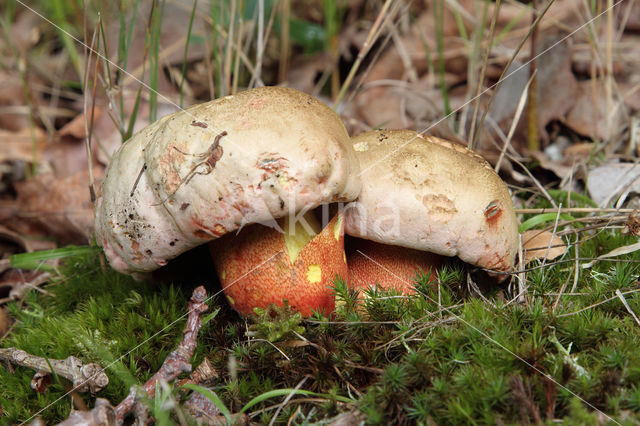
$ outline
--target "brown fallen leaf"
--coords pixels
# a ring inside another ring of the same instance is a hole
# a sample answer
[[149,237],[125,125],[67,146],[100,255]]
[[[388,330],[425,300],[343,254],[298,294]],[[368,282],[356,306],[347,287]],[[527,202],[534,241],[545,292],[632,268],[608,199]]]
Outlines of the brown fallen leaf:
[[[537,80],[545,84],[538,84],[537,96],[538,124],[538,133],[545,142],[549,141],[547,126],[552,120],[562,120],[571,109],[580,93],[578,83],[571,69],[571,48],[565,44],[559,44],[537,59]],[[507,72],[508,78],[502,81],[498,88],[493,102],[490,109],[490,117],[498,123],[506,133],[510,127],[516,108],[529,79],[529,64],[513,63]],[[517,142],[526,140],[526,119],[521,119],[517,127],[515,140],[513,144],[520,152],[523,146]],[[561,35],[554,34],[548,36],[539,43],[541,50],[553,45],[561,39]],[[479,149],[484,147],[479,144]]]
[[607,110],[607,103],[605,85],[604,81],[598,80],[594,91],[592,81],[584,81],[579,83],[580,90],[579,94],[565,120],[565,124],[577,133],[596,139],[605,140],[614,134],[621,125],[625,116],[623,103],[614,96],[612,100],[611,110]]
[[7,312],[1,307],[0,308],[0,339],[2,339],[8,331],[12,323],[12,321]]
[[[14,202],[6,202],[0,203],[0,223],[18,233],[24,235],[30,235],[39,234],[54,237],[62,244],[86,244],[92,232],[94,219],[93,206],[90,200],[88,184],[89,180],[87,171],[83,171],[72,176],[61,178],[56,177],[51,174],[42,174],[23,182],[15,183],[17,198]],[[96,168],[93,174],[98,182],[102,177],[102,169]]]
[[[85,137],[85,116],[83,113],[79,113],[74,119],[67,123],[59,130],[58,134],[61,136],[71,136],[78,139],[81,139]],[[96,120],[100,117],[102,113],[102,109],[100,107],[96,106],[94,110],[93,115],[94,120]],[[91,117],[91,112],[89,112],[88,116]]]
[[0,149],[0,163],[12,161],[22,161],[30,164],[34,158],[34,142],[36,158],[40,158],[45,142],[46,134],[42,129],[35,127],[32,132],[29,127],[25,127],[16,132],[0,129],[0,145],[3,149]]
[[556,141],[564,139],[561,135],[551,146],[546,148],[544,152],[531,152],[531,156],[539,162],[540,167],[553,172],[561,179],[567,179],[571,174],[574,179],[582,179],[586,174],[585,168],[590,154],[596,146],[592,143],[578,143],[570,145],[563,149],[561,145],[551,156],[549,148],[558,145]]
[[563,240],[558,236],[549,231],[531,230],[523,232],[522,241],[525,260],[525,265],[534,260],[552,260],[566,253],[567,247]]

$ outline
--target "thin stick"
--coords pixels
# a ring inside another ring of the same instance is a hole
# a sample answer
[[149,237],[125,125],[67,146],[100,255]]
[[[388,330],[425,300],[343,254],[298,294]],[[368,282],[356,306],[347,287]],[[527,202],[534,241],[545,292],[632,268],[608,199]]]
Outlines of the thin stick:
[[524,209],[515,209],[516,214],[531,214],[554,213],[624,213],[633,213],[637,211],[637,209],[633,209],[625,208],[627,209],[603,208],[526,208]]
[[264,0],[258,0],[258,28],[256,56],[255,73],[254,72],[255,78],[251,79],[257,82],[261,80],[262,63],[263,59],[264,51]]
[[526,86],[523,91],[516,109],[513,120],[508,133],[502,149],[498,160],[494,169],[498,174],[500,171],[500,167],[505,155],[507,150],[511,144],[512,138],[525,106],[528,98],[529,87],[533,80],[533,75],[529,80]]
[[[538,93],[537,76],[537,52],[538,26],[535,25],[531,34],[529,74],[530,72],[530,85],[527,89],[529,93],[527,107],[527,145],[530,152],[540,151],[540,145],[538,131],[538,106],[537,97]],[[532,26],[535,21],[535,15],[537,7],[537,0],[532,0]]]
[[470,134],[468,146],[469,149],[473,149],[474,142],[476,138],[476,125],[477,117],[480,105],[480,98],[482,93],[482,89],[488,61],[488,57],[493,43],[496,22],[502,0],[497,0],[495,3],[492,19],[490,26],[489,38],[487,44],[479,78],[478,80],[476,96],[475,97],[476,101],[472,117],[472,121],[470,129]]
[[522,238],[522,234],[519,234],[518,236],[519,240],[518,249],[519,268],[522,272],[518,273],[518,284],[519,291],[517,299],[518,299],[518,303],[525,303],[525,294],[527,290],[526,279],[526,273],[524,270],[525,265],[524,260]]
[[570,292],[573,293],[577,287],[579,281],[580,269],[581,269],[579,265],[579,245],[577,240],[574,246],[575,248],[575,268],[574,281],[571,289]]
[[279,82],[285,81],[289,67],[290,47],[290,27],[289,23],[291,14],[291,0],[281,0],[282,14],[280,45],[279,77]]
[[275,422],[278,416],[281,411],[288,403],[291,399],[307,380],[307,377],[304,377],[296,386],[287,396],[283,401],[282,403],[278,405],[278,407],[271,420],[268,426],[272,426]]
[[106,387],[109,382],[108,376],[104,373],[104,369],[100,365],[93,363],[83,364],[81,360],[75,357],[71,356],[61,360],[54,359],[50,359],[30,354],[25,351],[14,348],[0,348],[0,358],[17,365],[29,368],[39,372],[54,373],[65,378],[73,383],[74,390],[81,392],[91,391],[91,393],[97,393]]
[[386,22],[387,12],[392,4],[392,0],[386,0],[372,27],[369,32],[365,41],[338,94],[332,108],[335,110],[340,103],[352,81],[356,73],[373,44],[377,38],[379,30],[384,22]]
[[[557,317],[565,317],[572,316],[593,308],[613,300],[620,297],[617,295],[615,296],[614,296],[586,307],[570,313],[568,313],[557,315]],[[632,290],[624,292],[621,292],[622,295],[631,294],[635,293],[640,292],[640,289],[636,290]],[[615,292],[617,293],[620,291],[618,290]]]
[[[88,110],[88,98],[85,94],[83,98],[84,121],[85,135],[85,142],[87,154],[88,165],[89,183],[90,198],[92,205],[96,200],[96,196],[94,186],[94,179],[92,163],[91,141],[92,125],[90,130],[87,116]],[[93,34],[89,50],[85,49],[85,67],[83,79],[83,94],[87,92],[89,69],[93,50],[96,43],[96,37],[98,37],[98,29],[101,24],[101,15],[98,14],[97,26]],[[93,117],[95,109],[95,92],[97,85],[95,79],[97,75],[98,57],[95,57],[96,65],[94,72],[94,82],[92,104],[91,122],[93,122]]]
[[[494,90],[486,106],[480,121],[479,126],[481,126],[485,119],[490,109],[496,94],[500,83],[503,81],[511,65],[516,58],[519,52],[535,28],[546,14],[548,10],[555,1],[556,0],[550,0],[539,14],[537,18],[530,27],[526,35],[522,39],[504,68],[504,69],[499,78],[497,83],[493,86],[496,90]],[[473,139],[471,141],[471,149],[474,149],[475,147],[479,132],[476,132]],[[542,54],[549,50],[548,49],[540,53]],[[553,45],[549,48],[555,47]]]
[[[202,323],[202,314],[209,308],[206,304],[207,297],[207,293],[203,285],[194,290],[188,304],[188,316],[184,331],[182,340],[177,349],[169,354],[160,368],[144,385],[144,390],[151,399],[155,396],[156,384],[159,380],[169,381],[173,380],[179,375],[184,372],[190,372],[192,367],[190,361],[197,345],[197,336]],[[117,420],[117,424],[122,425],[126,416],[136,407],[138,399],[136,391],[136,387],[132,387],[128,395],[116,408]]]
[[[547,249],[543,258],[542,264],[543,270],[543,274],[542,272],[543,277],[546,270],[545,271],[544,267],[546,264],[547,258],[551,249],[553,240],[555,237],[557,230],[559,220],[560,216],[560,212],[558,211],[555,221],[551,237],[548,244]],[[562,207],[562,204],[560,204],[559,209],[563,208]]]
[[146,169],[148,164],[144,163],[135,181],[131,191],[130,193],[130,197],[133,197],[136,189],[143,173]]
[[621,293],[619,289],[616,289],[616,294],[620,299],[627,310],[632,316],[638,325],[640,325],[640,320],[633,310],[632,310],[623,294]]

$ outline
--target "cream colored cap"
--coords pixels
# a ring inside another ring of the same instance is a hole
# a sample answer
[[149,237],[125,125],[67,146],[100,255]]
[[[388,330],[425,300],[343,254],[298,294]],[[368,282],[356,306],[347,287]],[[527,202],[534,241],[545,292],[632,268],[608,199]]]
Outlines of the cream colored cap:
[[125,143],[112,159],[107,171],[96,213],[95,230],[97,240],[103,247],[113,268],[123,272],[149,271],[164,265],[167,261],[196,246],[224,235],[250,223],[265,222],[326,203],[354,200],[360,190],[359,168],[349,137],[341,120],[331,109],[311,96],[293,89],[274,87],[262,87],[211,101],[165,117],[142,130]]
[[435,137],[423,136],[412,130],[380,130],[367,132],[352,139],[362,172],[363,187],[356,203],[351,203],[345,211],[345,232],[350,235],[382,243],[407,247],[449,256],[457,256],[465,262],[485,268],[502,271],[512,270],[518,245],[517,222],[509,192],[505,184],[484,159],[466,148]]

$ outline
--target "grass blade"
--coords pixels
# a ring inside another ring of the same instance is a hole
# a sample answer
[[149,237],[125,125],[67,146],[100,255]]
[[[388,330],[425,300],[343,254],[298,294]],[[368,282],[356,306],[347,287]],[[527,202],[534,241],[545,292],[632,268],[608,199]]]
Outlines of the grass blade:
[[288,395],[292,393],[300,394],[304,395],[317,397],[330,399],[334,399],[341,402],[350,403],[354,400],[338,395],[334,395],[322,394],[306,390],[289,388],[290,389],[278,389],[266,392],[254,398],[245,404],[245,406],[241,409],[240,413],[244,413],[246,411],[250,408],[264,401],[275,397]]
[[183,385],[182,387],[199,393],[204,396],[212,402],[224,416],[228,424],[232,424],[233,422],[230,411],[221,399],[213,392],[207,389],[197,385],[190,383]]
[[59,259],[74,256],[92,254],[96,254],[101,250],[97,247],[91,246],[69,246],[61,248],[27,253],[18,254],[10,256],[10,264],[12,268],[29,269],[33,270],[37,269],[44,270],[53,270],[53,268],[47,265],[43,265],[43,262],[54,259]]
[[[521,223],[518,228],[519,232],[523,232],[544,223],[555,221],[558,216],[558,213],[544,213],[535,216]],[[572,215],[564,213],[560,213],[559,216],[562,219],[571,221],[576,219]]]
[[181,72],[181,79],[179,87],[179,102],[180,108],[183,108],[183,99],[184,95],[183,90],[183,86],[185,81],[186,75],[187,57],[190,43],[193,24],[194,19],[198,1],[194,0],[194,2],[190,17],[186,38],[186,42],[184,51],[182,67]]

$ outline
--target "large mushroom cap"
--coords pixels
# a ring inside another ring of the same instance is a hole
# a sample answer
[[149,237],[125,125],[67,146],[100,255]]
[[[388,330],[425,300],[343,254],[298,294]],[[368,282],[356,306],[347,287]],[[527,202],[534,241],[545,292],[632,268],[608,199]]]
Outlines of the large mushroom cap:
[[296,211],[310,209],[322,204],[355,199],[360,190],[359,167],[346,130],[341,120],[331,109],[307,94],[291,89],[275,87],[262,87],[194,106],[184,111],[167,116],[142,130],[125,143],[113,158],[103,183],[103,194],[96,211],[95,231],[98,243],[102,245],[112,266],[121,272],[151,271],[191,248],[255,222],[268,222]]
[[410,130],[380,130],[364,133],[352,139],[362,171],[363,188],[356,202],[345,210],[345,233],[385,244],[402,246],[449,256],[457,256],[465,262],[492,270],[508,271],[513,268],[518,242],[517,222],[509,192],[505,184],[484,159],[468,149],[434,137],[424,136]]

